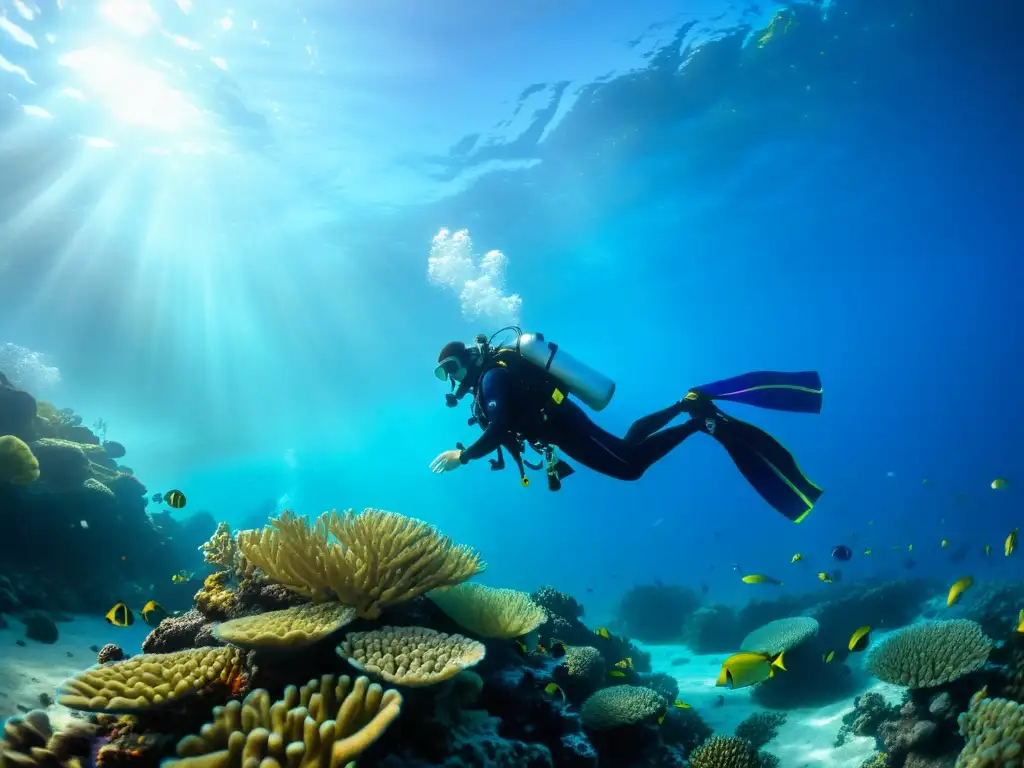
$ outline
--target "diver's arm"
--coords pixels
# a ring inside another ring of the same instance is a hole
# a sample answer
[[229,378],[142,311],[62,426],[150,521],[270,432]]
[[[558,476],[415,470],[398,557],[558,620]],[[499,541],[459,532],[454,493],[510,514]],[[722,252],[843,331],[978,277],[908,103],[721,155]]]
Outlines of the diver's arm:
[[481,390],[481,397],[487,417],[488,425],[479,439],[467,448],[461,451],[459,459],[461,465],[486,456],[498,449],[507,434],[507,373],[498,367],[485,373],[480,384]]

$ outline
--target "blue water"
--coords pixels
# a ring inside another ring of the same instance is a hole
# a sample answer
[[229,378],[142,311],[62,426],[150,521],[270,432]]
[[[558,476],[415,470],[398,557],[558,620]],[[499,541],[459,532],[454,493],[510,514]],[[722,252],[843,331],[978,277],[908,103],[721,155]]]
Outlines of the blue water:
[[[547,582],[583,598],[590,616],[606,615],[629,585],[654,579],[709,588],[715,600],[738,601],[774,588],[741,585],[730,566],[783,578],[787,589],[828,589],[814,577],[836,543],[856,551],[843,576],[1011,574],[1001,542],[1019,520],[1022,473],[1020,250],[1024,117],[1019,4],[860,0],[768,6],[706,1],[681,14],[670,0],[488,5],[459,0],[374,4],[185,2],[29,3],[4,0],[0,37],[0,256],[0,339],[38,353],[39,396],[105,421],[150,491],[182,488],[190,505],[240,526],[286,506],[311,515],[329,508],[377,506],[423,518],[486,554],[487,582],[528,589]],[[510,319],[543,333],[618,382],[617,398],[597,420],[621,434],[637,416],[675,401],[692,385],[759,368],[821,371],[826,405],[820,417],[730,409],[780,437],[826,494],[808,520],[796,527],[759,500],[714,441],[698,434],[633,484],[579,471],[557,495],[478,464],[438,477],[427,470],[436,453],[475,438],[464,408],[448,411],[432,366],[443,343],[494,330]],[[475,258],[498,248],[507,267],[473,305],[427,275],[432,237],[469,228]],[[947,562],[960,545],[970,547],[963,563]],[[988,488],[996,476],[1010,479],[1005,492]],[[807,568],[789,565],[794,552],[805,553]],[[914,571],[902,565],[913,542]]]

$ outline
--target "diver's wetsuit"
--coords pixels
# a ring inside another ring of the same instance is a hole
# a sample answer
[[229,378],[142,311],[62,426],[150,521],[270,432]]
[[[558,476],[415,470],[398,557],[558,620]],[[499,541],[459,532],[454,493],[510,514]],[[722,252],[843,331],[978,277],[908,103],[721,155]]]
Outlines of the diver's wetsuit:
[[693,407],[693,403],[684,401],[639,419],[630,428],[623,439],[606,431],[593,422],[583,409],[569,399],[548,410],[546,419],[526,424],[520,423],[523,416],[509,371],[495,367],[482,376],[480,401],[488,425],[481,437],[460,454],[463,463],[486,456],[498,448],[505,435],[510,431],[523,433],[531,439],[555,446],[573,459],[595,471],[622,480],[638,480],[647,469],[703,426],[703,421],[693,420],[662,430],[672,420]]

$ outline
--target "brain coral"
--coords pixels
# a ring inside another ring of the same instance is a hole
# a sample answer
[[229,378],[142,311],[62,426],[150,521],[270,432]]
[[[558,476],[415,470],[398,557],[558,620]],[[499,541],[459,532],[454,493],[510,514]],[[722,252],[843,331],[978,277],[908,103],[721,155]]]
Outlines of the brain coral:
[[741,644],[740,649],[745,652],[774,654],[790,650],[796,647],[816,635],[820,626],[816,619],[808,617],[792,617],[772,621],[748,634]]
[[14,484],[28,484],[34,482],[39,478],[40,472],[39,463],[27,444],[16,436],[10,435],[0,436],[0,482],[6,482]]
[[607,730],[621,726],[635,724],[654,717],[665,710],[666,703],[659,695],[649,688],[629,685],[622,685],[602,689],[588,697],[584,702],[581,709],[581,716],[584,727],[591,730]]
[[980,668],[985,664],[993,645],[977,623],[962,619],[911,625],[889,636],[870,653],[867,662],[867,669],[882,681],[914,688],[929,688],[955,680]]
[[453,587],[433,590],[427,595],[442,611],[463,628],[479,636],[498,639],[511,639],[531,632],[547,619],[547,613],[532,600],[529,594],[511,589],[495,588],[473,583],[464,583]]
[[713,736],[693,751],[690,757],[691,768],[759,768],[761,762],[750,743],[743,739],[732,736],[720,736]]

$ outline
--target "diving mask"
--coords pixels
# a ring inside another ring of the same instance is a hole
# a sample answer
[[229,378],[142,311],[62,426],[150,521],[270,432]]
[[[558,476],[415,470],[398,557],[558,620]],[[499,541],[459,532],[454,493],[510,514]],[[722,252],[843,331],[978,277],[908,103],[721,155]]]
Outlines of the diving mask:
[[466,378],[467,370],[462,361],[455,356],[451,356],[442,360],[435,369],[434,374],[442,382],[446,381],[450,378],[457,382],[461,382]]

